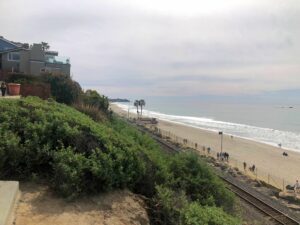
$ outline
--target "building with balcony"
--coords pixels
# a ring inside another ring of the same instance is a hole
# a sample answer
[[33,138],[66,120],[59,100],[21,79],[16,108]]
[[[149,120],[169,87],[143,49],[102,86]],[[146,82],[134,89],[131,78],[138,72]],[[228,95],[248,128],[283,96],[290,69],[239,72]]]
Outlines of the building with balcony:
[[0,72],[13,72],[22,73],[26,74],[39,75],[43,73],[59,73],[64,74],[70,76],[70,61],[68,58],[60,57],[57,51],[48,51],[44,49],[42,44],[34,44],[30,46],[27,44],[18,43],[7,40],[0,36]]

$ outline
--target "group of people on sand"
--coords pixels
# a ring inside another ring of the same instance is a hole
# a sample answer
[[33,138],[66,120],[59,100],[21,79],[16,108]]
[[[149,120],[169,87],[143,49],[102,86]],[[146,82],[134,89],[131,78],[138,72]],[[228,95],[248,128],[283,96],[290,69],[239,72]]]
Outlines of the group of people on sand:
[[[287,157],[288,155],[288,153],[284,151],[282,154],[282,155]],[[279,142],[278,146],[281,150],[282,147],[282,144],[280,143]]]
[[211,149],[212,148],[203,146],[203,151],[206,151],[207,149],[207,153],[210,154],[211,150]]
[[217,159],[223,161],[227,161],[228,163],[229,159],[229,153],[225,152],[221,152],[219,153],[218,151],[217,155]]
[[[254,173],[256,168],[256,167],[254,164],[248,168],[249,170],[250,171]],[[247,163],[244,161],[243,163],[244,171],[246,171],[247,167]]]

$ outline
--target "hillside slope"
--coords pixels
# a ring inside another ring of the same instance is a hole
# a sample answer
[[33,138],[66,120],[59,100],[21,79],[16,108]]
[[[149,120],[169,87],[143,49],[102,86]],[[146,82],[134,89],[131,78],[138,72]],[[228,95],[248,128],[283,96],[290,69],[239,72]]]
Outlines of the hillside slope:
[[209,166],[196,155],[190,152],[184,152],[174,155],[166,155],[154,140],[130,126],[116,117],[108,118],[104,121],[98,122],[71,107],[51,101],[45,101],[31,97],[18,100],[0,99],[0,179],[35,180],[44,182],[60,196],[70,200],[75,200],[82,197],[92,196],[109,191],[127,189],[135,193],[143,195],[150,199],[151,207],[155,207],[155,212],[151,217],[151,221],[163,221],[167,224],[174,225],[179,223],[192,225],[203,224],[219,224],[236,225],[241,223],[235,216],[233,194],[227,190],[224,184],[214,173]]

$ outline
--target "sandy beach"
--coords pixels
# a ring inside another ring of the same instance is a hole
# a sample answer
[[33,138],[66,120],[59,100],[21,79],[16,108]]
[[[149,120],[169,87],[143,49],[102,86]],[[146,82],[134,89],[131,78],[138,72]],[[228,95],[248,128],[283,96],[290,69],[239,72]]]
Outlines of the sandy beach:
[[[288,184],[294,184],[297,179],[300,179],[300,153],[281,149],[265,144],[237,137],[232,137],[228,135],[223,135],[223,151],[228,152],[230,156],[230,164],[243,170],[242,162],[246,162],[248,167],[255,164],[257,170],[258,178],[267,181],[271,184],[280,188]],[[159,120],[157,127],[172,134],[198,144],[198,146],[205,146],[211,148],[211,154],[214,155],[221,150],[221,138],[218,133],[171,122]],[[111,104],[111,109],[116,113],[123,116],[127,116],[127,112],[118,107],[114,104]],[[288,152],[288,158],[282,155],[283,151]],[[247,170],[246,173],[252,176],[256,176]],[[202,148],[198,147],[199,151],[202,151]],[[131,114],[130,117],[137,117]]]

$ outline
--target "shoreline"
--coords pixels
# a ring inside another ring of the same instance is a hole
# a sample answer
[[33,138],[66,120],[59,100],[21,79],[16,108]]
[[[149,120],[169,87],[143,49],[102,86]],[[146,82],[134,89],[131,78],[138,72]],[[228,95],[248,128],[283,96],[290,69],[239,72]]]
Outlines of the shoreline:
[[[300,150],[296,149],[283,147],[279,148],[275,143],[260,141],[262,140],[257,140],[253,138],[239,136],[239,135],[232,134],[223,132],[224,136],[228,136],[230,137],[232,136],[236,138],[244,139],[246,140],[255,142],[267,145],[278,149],[279,150],[283,150],[288,151],[295,152],[300,154]],[[158,119],[156,120],[162,121],[169,122],[167,123],[172,123],[176,124],[193,128],[208,132],[217,133],[220,131],[212,129],[206,128],[204,128],[187,124],[180,122],[173,121],[166,119]]]
[[[293,150],[281,148],[281,149],[272,145],[254,140],[224,133],[223,138],[223,150],[229,153],[232,162],[232,166],[243,170],[243,162],[247,162],[247,167],[254,164],[258,170],[257,172],[259,179],[270,182],[270,178],[275,185],[282,188],[288,184],[293,185],[297,179],[300,179],[300,153]],[[158,119],[158,123],[157,128],[170,133],[174,136],[187,139],[193,143],[197,143],[200,146],[206,146],[212,148],[212,154],[216,155],[217,152],[220,152],[220,135],[216,132],[185,124],[166,120]],[[114,112],[124,117],[127,117],[128,112],[119,107],[115,104],[110,104],[110,106]],[[282,155],[283,151],[287,152],[289,156],[285,157]],[[130,117],[136,117],[136,114],[130,112]],[[246,171],[244,172],[248,173],[250,172]]]
[[[223,131],[223,134],[226,135],[235,137],[251,141],[256,142],[263,144],[265,144],[283,151],[290,151],[295,152],[300,154],[300,149],[295,148],[291,147],[286,147],[285,145],[280,147],[278,146],[278,142],[266,141],[260,140],[259,138],[255,138],[242,136],[236,134],[228,133]],[[205,128],[203,127],[190,124],[182,122],[174,121],[170,119],[164,118],[155,118],[158,120],[176,124],[184,126],[186,126],[198,129],[205,131],[218,133],[218,132],[223,130],[221,129]],[[269,130],[271,131],[269,132],[281,132],[292,133],[294,132],[288,131],[283,131],[281,130],[264,127],[257,127],[252,125],[230,122],[220,121],[216,120],[215,122],[234,125],[251,127],[260,129]],[[122,115],[127,118],[128,111],[123,108],[119,106],[117,102],[114,102],[110,104],[112,104],[122,110]],[[196,118],[198,117],[189,116],[169,115],[169,116],[179,117]],[[137,117],[136,113],[131,112],[129,113],[130,117],[136,118]],[[148,115],[143,115],[143,117],[151,117]],[[168,114],[161,113],[164,115],[168,115]],[[153,117],[157,117],[154,115],[150,116]],[[160,112],[157,114],[161,114]]]

